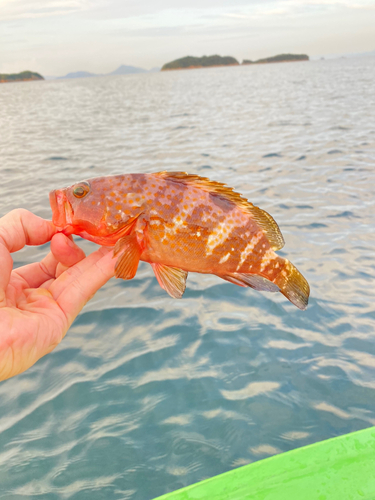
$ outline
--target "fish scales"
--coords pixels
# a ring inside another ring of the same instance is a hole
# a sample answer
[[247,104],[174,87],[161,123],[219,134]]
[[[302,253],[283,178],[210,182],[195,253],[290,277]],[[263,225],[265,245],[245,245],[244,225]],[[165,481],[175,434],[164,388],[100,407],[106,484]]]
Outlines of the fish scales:
[[274,250],[283,247],[283,239],[277,224],[269,214],[256,207],[223,184],[210,181],[205,178],[180,172],[161,172],[154,174],[128,174],[90,179],[61,190],[51,191],[50,196],[54,224],[66,234],[77,234],[96,243],[114,247],[118,261],[116,265],[116,276],[129,280],[135,275],[139,260],[150,262],[161,286],[173,297],[181,297],[184,291],[187,272],[194,272],[214,274],[237,285],[250,287],[260,290],[279,291],[302,310],[307,306],[309,291],[308,283],[294,266],[287,260],[277,255]]

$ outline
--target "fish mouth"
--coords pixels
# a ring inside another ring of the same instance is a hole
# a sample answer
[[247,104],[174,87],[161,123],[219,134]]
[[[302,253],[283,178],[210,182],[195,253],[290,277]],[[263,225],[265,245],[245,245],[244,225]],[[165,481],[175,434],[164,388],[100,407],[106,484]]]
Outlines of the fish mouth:
[[49,197],[51,207],[53,216],[52,221],[55,226],[66,234],[71,234],[69,231],[69,226],[72,225],[73,221],[74,212],[71,204],[68,200],[64,192],[60,190],[55,190],[50,192]]

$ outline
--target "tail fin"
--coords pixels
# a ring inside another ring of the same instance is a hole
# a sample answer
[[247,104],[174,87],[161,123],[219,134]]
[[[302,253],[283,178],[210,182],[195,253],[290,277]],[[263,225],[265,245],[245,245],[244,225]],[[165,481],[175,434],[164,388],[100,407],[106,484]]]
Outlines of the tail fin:
[[285,260],[281,270],[273,281],[279,288],[281,293],[291,302],[299,308],[303,310],[307,308],[310,291],[309,284],[303,276],[293,264],[287,260]]
[[249,287],[261,291],[275,292],[280,291],[286,298],[300,309],[303,310],[307,308],[310,290],[308,282],[306,280],[293,264],[287,260],[274,254],[274,258],[269,260],[266,267],[271,263],[271,272],[266,273],[260,272],[257,274],[232,272],[224,275],[217,275],[221,278],[242,287]]

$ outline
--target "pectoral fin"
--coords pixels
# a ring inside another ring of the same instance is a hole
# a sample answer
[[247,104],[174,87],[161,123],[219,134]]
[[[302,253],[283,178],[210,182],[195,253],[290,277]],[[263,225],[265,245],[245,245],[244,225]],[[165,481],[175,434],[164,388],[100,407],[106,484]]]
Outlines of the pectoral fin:
[[135,275],[137,270],[140,258],[142,252],[137,240],[136,234],[132,234],[123,237],[118,240],[114,248],[114,257],[119,254],[120,254],[115,266],[115,277],[127,280],[132,279]]
[[178,268],[166,266],[161,264],[155,263],[151,263],[152,267],[154,271],[156,277],[161,287],[173,298],[181,298],[185,290],[186,286],[186,281],[188,272]]
[[277,285],[263,277],[258,275],[241,273],[232,273],[225,275],[219,276],[219,277],[237,285],[244,287],[250,287],[259,291],[263,291],[276,292],[281,290]]

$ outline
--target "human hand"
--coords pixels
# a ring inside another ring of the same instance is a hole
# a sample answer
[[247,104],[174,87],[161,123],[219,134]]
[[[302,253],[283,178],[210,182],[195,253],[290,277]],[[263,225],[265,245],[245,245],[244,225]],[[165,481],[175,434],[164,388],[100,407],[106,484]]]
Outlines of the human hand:
[[[54,349],[61,341],[75,318],[87,302],[114,274],[115,261],[112,257],[112,249],[103,247],[86,257],[83,251],[68,237],[58,232],[52,222],[45,220],[23,209],[16,209],[0,219],[0,381],[6,379],[22,372],[34,364],[40,358]],[[41,262],[30,264],[13,270],[13,261],[10,254],[21,249],[26,245],[41,245],[51,240],[51,250]]]

